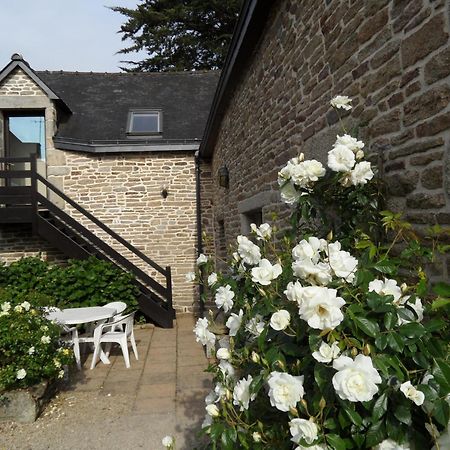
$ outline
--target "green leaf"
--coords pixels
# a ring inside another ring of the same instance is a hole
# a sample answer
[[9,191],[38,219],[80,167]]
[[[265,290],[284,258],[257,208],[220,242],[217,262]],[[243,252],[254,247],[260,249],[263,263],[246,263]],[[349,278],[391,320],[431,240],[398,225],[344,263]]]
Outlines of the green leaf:
[[446,427],[449,421],[450,415],[450,406],[446,400],[444,399],[439,399],[434,402],[433,416],[442,426]]
[[387,335],[385,334],[380,334],[375,340],[375,344],[378,349],[383,350],[386,348],[387,344]]
[[450,305],[450,298],[438,297],[438,298],[434,300],[431,306],[432,310],[435,311],[441,308],[442,308],[446,307]]
[[328,445],[332,447],[335,450],[344,450],[346,449],[346,445],[343,439],[338,436],[339,435],[333,434],[324,435]]
[[353,424],[354,424],[358,427],[362,425],[362,419],[360,415],[349,405],[343,402],[340,402],[341,406]]
[[393,274],[396,270],[396,268],[392,261],[388,260],[384,259],[386,260],[381,260],[377,263],[374,265],[374,269],[384,274]]
[[372,418],[373,422],[377,422],[385,413],[387,409],[388,401],[387,393],[385,391],[375,402],[373,407]]
[[335,419],[331,418],[329,418],[324,421],[323,425],[325,429],[332,429],[330,430],[336,429],[337,425]]
[[385,433],[383,423],[383,421],[379,421],[375,423],[369,428],[369,429],[366,434],[366,441],[365,446],[370,448],[378,444],[382,441],[383,441],[385,437]]
[[442,297],[450,297],[450,284],[443,282],[438,282],[440,283],[436,283],[433,287],[433,292]]
[[426,330],[422,324],[416,322],[412,322],[410,323],[404,324],[400,326],[398,331],[401,335],[406,336],[409,338],[418,338],[422,336],[426,333]]
[[375,322],[366,318],[354,316],[354,320],[359,329],[365,333],[367,335],[376,338],[380,331],[378,324]]
[[394,410],[394,416],[401,422],[407,425],[411,425],[411,416],[410,405],[405,405],[407,404],[403,403],[397,406]]
[[438,383],[448,392],[450,392],[450,365],[442,359],[435,359],[435,365],[433,369],[432,373]]
[[387,312],[384,317],[384,324],[386,329],[389,330],[390,330],[396,325],[397,321],[397,314],[394,312]]
[[393,350],[398,352],[402,352],[404,347],[404,342],[401,336],[394,332],[389,332],[387,340],[388,340],[388,344]]
[[327,367],[319,363],[315,365],[314,370],[314,377],[315,381],[318,386],[320,391],[323,391],[330,382],[330,380],[329,371]]

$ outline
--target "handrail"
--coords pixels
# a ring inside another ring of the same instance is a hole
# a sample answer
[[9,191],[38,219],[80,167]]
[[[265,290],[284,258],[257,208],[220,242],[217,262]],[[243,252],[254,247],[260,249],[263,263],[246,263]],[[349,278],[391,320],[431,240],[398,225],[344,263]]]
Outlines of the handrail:
[[[49,206],[49,200],[38,193],[37,183],[40,182],[97,226],[139,258],[148,264],[154,269],[165,277],[166,281],[166,287],[163,286],[132,263],[127,260],[130,267],[133,266],[133,271],[138,272],[142,280],[158,292],[166,297],[166,303],[170,309],[172,306],[172,290],[171,269],[168,265],[165,269],[152,260],[146,255],[123,238],[69,197],[45,178],[37,173],[36,156],[32,154],[30,157],[0,157],[0,164],[5,163],[30,163],[30,170],[0,170],[0,178],[31,178],[31,183],[30,190],[32,191],[30,200],[33,213],[33,228],[35,228],[37,223],[38,204],[43,203]],[[120,263],[124,262],[125,258],[108,245],[109,251],[114,255],[113,258],[119,256]],[[87,230],[91,236],[95,235]]]
[[159,272],[165,276],[167,275],[167,270],[163,268],[153,261],[138,249],[112,230],[106,225],[74,201],[43,177],[39,174],[37,174],[37,180],[41,182],[65,201],[104,231],[123,245],[129,250]]

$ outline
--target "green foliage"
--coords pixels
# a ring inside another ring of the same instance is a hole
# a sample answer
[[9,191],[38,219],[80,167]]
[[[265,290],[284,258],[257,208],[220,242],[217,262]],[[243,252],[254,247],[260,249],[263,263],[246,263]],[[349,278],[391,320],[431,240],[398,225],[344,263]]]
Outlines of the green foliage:
[[64,373],[63,366],[73,362],[73,352],[60,343],[60,327],[44,318],[41,312],[33,308],[26,301],[14,307],[10,302],[0,302],[0,391],[31,386],[45,380],[49,380],[63,377]]
[[56,265],[52,266],[38,258],[28,257],[12,263],[8,266],[4,265],[0,267],[0,300],[10,301],[15,305],[26,300],[34,306],[43,306],[54,305],[61,307],[100,306],[113,301],[124,301],[130,308],[137,305],[136,297],[139,291],[133,283],[134,279],[132,275],[119,269],[109,262],[100,260],[94,257],[84,260],[69,260],[66,266]]
[[125,68],[126,71],[174,71],[220,69],[223,64],[242,1],[238,0],[193,0],[181,2],[177,0],[142,0],[135,9],[126,8],[118,6],[111,9],[125,16],[126,21],[121,27],[122,40],[130,40],[134,43],[118,52],[124,54],[142,51],[148,52],[148,57],[140,62],[128,61],[123,62],[133,65],[132,69]]

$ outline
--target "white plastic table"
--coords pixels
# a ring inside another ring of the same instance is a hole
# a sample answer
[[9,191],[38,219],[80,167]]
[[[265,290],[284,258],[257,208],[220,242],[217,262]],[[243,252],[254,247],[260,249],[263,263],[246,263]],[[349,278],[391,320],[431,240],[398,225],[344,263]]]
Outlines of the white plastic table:
[[48,319],[66,325],[74,325],[106,320],[112,317],[116,314],[116,309],[104,307],[82,307],[80,308],[71,308],[55,311],[50,311],[47,315]]
[[[103,322],[112,317],[117,313],[116,309],[105,307],[82,307],[78,308],[70,308],[54,311],[50,311],[46,314],[48,319],[64,325],[75,325],[96,322]],[[100,359],[105,364],[111,364],[103,350],[100,353]],[[93,342],[93,337],[85,337],[79,339],[80,342],[89,343]]]

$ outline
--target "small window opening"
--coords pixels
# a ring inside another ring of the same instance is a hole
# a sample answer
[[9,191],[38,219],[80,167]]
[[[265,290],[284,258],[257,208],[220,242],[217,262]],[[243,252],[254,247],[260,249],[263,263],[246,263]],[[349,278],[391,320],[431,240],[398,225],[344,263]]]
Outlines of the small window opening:
[[147,135],[158,134],[162,132],[162,115],[161,111],[153,110],[135,110],[129,112],[128,122],[127,129],[127,133],[133,135]]
[[250,226],[253,222],[258,228],[263,222],[263,218],[262,209],[255,209],[241,214],[241,232],[244,236],[250,234],[251,229]]

